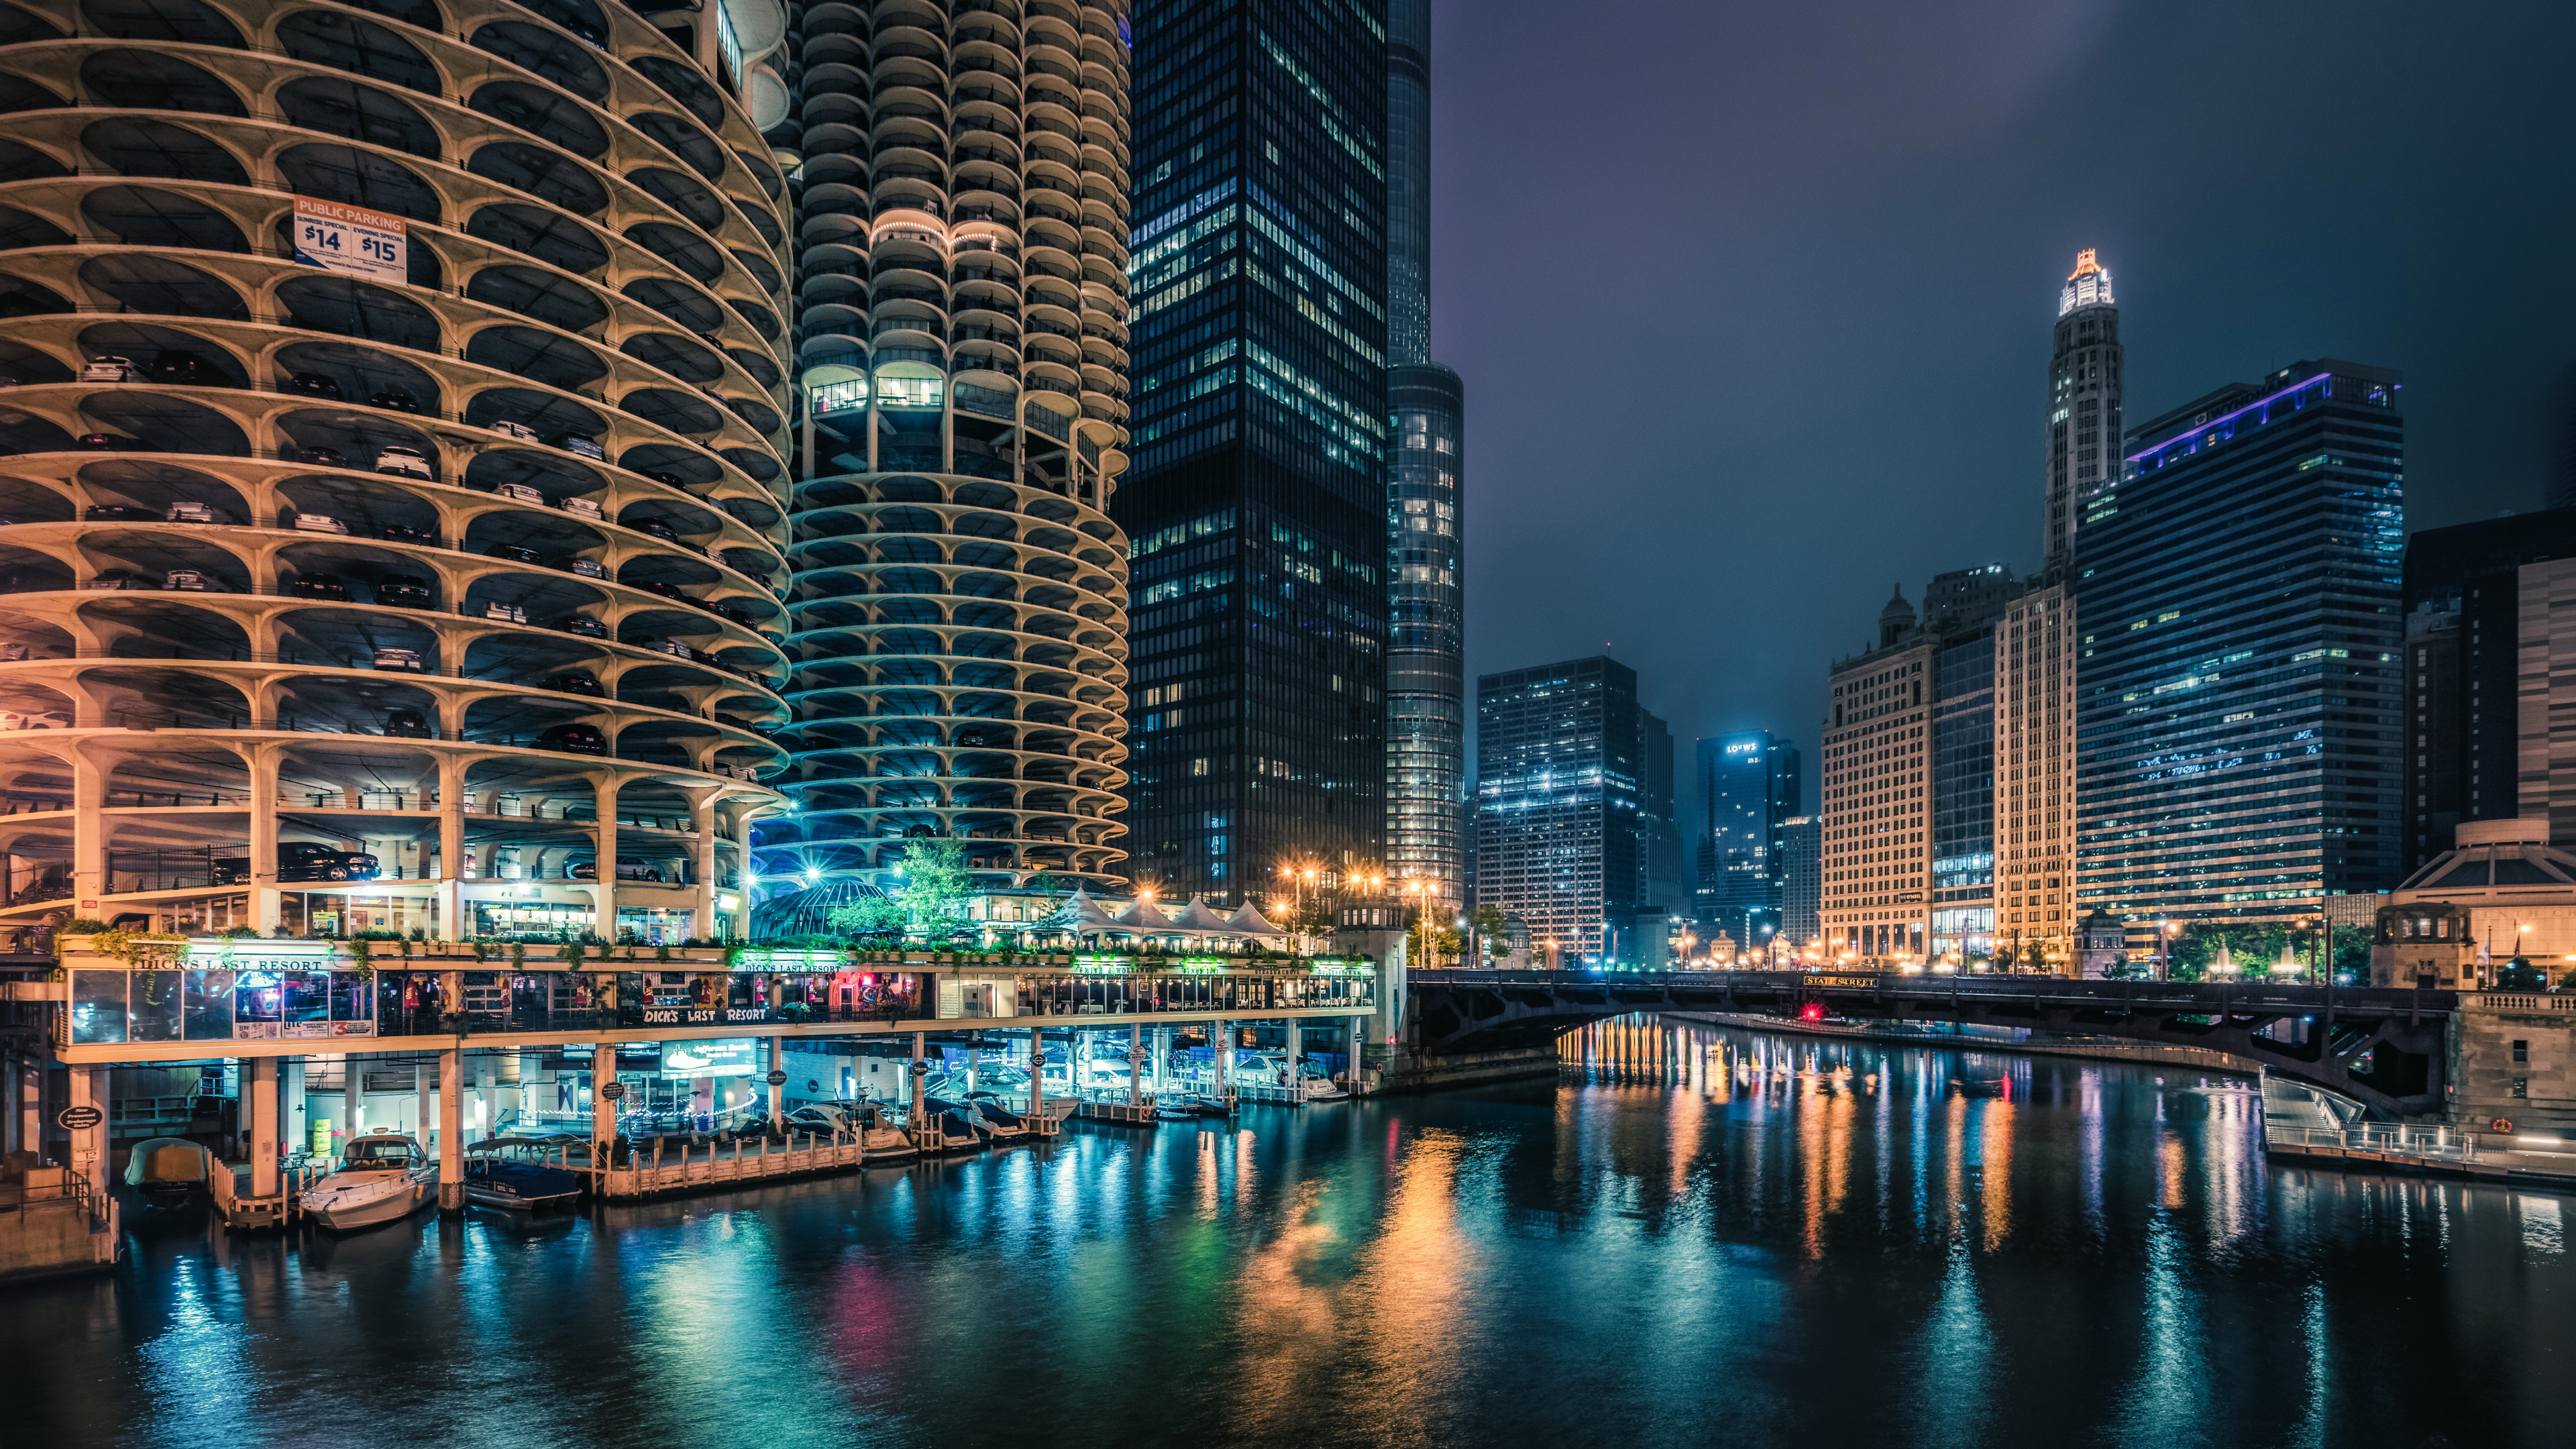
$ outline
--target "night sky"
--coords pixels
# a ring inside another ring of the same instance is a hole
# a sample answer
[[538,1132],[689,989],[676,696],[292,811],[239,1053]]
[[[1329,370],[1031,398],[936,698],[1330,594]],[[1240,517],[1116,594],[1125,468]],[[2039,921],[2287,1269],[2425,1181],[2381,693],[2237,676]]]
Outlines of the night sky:
[[2125,416],[2132,426],[2227,382],[2324,355],[2404,370],[2410,529],[2539,508],[2554,395],[2568,389],[2576,133],[2564,63],[2576,50],[2576,5],[2049,1],[1667,3],[1439,0],[1435,14],[1435,352],[1467,380],[1469,676],[1610,651],[1639,672],[1645,703],[1672,723],[1684,782],[1694,735],[1765,726],[1796,740],[1812,766],[1828,659],[1863,648],[1894,582],[1915,602],[1932,573],[1983,563],[2037,566],[2046,378],[2057,292],[2079,248],[2096,247],[2114,274],[2126,346]]

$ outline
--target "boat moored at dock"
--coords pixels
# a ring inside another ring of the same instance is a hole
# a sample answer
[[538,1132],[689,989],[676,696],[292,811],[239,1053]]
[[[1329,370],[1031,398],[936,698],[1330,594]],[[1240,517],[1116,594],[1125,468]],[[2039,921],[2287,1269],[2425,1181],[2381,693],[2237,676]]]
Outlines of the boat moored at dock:
[[411,1136],[378,1132],[352,1139],[338,1169],[306,1189],[300,1202],[302,1212],[328,1230],[347,1231],[377,1226],[405,1218],[436,1200],[439,1176],[437,1164]]

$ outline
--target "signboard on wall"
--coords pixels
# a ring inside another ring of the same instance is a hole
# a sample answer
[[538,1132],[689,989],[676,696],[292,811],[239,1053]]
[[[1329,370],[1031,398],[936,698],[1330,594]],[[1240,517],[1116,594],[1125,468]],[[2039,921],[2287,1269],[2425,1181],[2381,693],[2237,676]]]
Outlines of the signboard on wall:
[[753,1074],[759,1070],[759,1040],[755,1038],[732,1038],[697,1041],[663,1043],[658,1073],[666,1079]]
[[298,196],[295,208],[294,259],[299,263],[397,284],[407,281],[407,236],[405,219],[360,208]]

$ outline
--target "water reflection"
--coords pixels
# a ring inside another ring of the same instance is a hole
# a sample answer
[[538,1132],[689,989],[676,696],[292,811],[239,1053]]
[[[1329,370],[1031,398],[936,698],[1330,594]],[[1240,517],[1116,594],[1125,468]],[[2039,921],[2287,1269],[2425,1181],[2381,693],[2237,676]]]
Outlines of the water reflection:
[[2258,1153],[2259,1103],[2237,1084],[2163,1069],[1746,1033],[1625,1019],[1569,1037],[1562,1080],[1140,1129],[1083,1129],[1050,1147],[550,1220],[426,1219],[345,1239],[233,1239],[204,1222],[143,1221],[115,1279],[21,1290],[0,1301],[0,1351],[36,1389],[12,1440],[188,1446],[220,1442],[795,1445],[813,1444],[1282,1445],[1964,1443],[2563,1443],[2551,1367],[2576,1346],[2576,1286],[2558,1197],[2457,1184],[2277,1170]]

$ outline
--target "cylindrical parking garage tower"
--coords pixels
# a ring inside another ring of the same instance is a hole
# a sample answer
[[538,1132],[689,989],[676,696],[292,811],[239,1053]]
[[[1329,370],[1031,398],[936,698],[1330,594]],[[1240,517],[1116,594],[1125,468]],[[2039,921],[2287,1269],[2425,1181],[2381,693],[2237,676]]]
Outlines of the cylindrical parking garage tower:
[[1100,886],[1118,882],[1126,670],[1127,544],[1104,510],[1126,458],[1128,144],[1125,6],[1117,0],[835,3],[803,9],[799,79],[802,126],[799,368],[809,396],[808,470],[795,501],[793,820],[764,830],[765,876],[891,882],[908,839],[955,838],[982,885],[1018,885],[1039,871]]
[[750,820],[781,802],[758,778],[782,757],[761,731],[784,718],[785,178],[685,23],[582,0],[57,0],[0,7],[0,587],[0,795],[6,795],[6,927],[69,914],[134,927],[340,933],[382,927],[446,937],[630,930],[646,940],[722,935],[741,907]]

